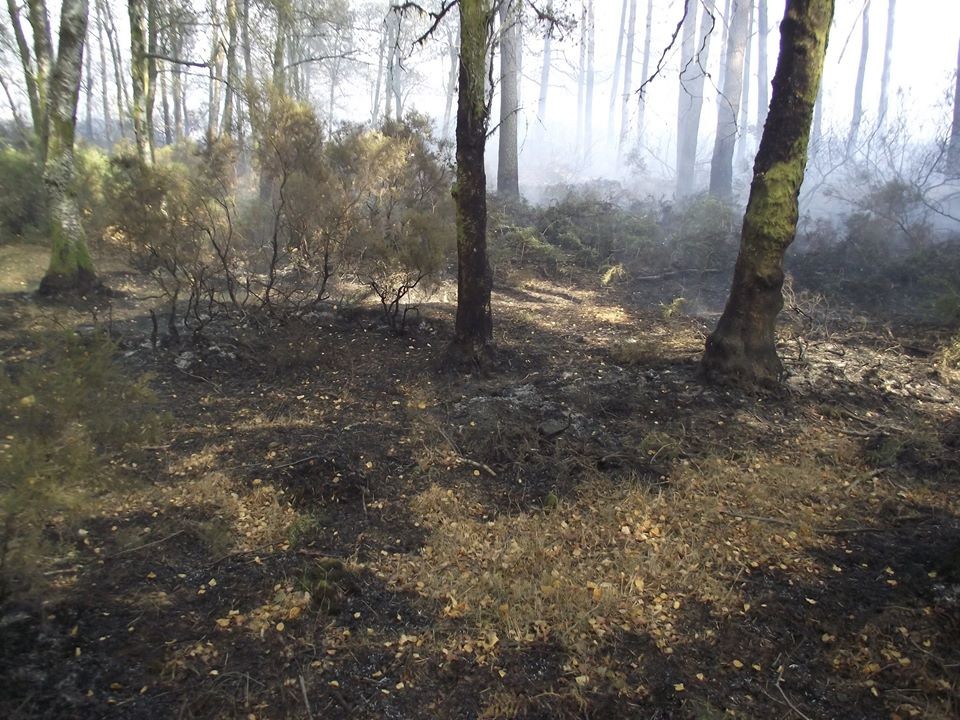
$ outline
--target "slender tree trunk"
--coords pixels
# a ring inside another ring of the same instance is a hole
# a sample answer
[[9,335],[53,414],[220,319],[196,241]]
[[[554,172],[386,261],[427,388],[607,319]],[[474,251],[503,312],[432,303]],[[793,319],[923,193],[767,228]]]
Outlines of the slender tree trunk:
[[152,144],[147,121],[147,97],[150,91],[150,81],[147,58],[147,10],[145,0],[128,0],[128,11],[130,23],[131,43],[131,59],[132,97],[131,116],[138,158],[143,167],[151,165],[153,160]]
[[594,0],[587,0],[587,17],[588,21],[587,30],[588,35],[587,56],[587,69],[585,99],[585,131],[584,158],[588,163],[592,157],[593,141],[593,110],[595,83],[595,25]]
[[112,122],[108,86],[108,75],[103,25],[103,20],[99,8],[97,4],[97,25],[100,73],[100,81],[102,110],[104,126],[104,135],[105,143],[108,148],[112,145]]
[[758,92],[757,101],[757,137],[761,136],[768,112],[769,102],[769,93],[770,85],[768,75],[768,44],[769,24],[767,0],[758,0],[757,13],[758,54],[757,61]]
[[[378,54],[378,59],[377,72],[372,101],[371,122],[375,125],[379,123],[381,119],[380,115],[381,109],[381,90],[384,83],[384,75],[387,52],[388,33],[385,20],[380,37],[380,44]],[[456,74],[456,65],[454,62],[454,68],[451,72]]]
[[585,2],[581,7],[580,28],[580,45],[579,52],[577,110],[576,141],[576,155],[580,157],[584,145],[583,141],[585,125],[585,108],[586,74],[587,24],[587,10]]
[[608,143],[612,143],[615,136],[615,120],[617,101],[620,89],[620,77],[622,56],[625,37],[628,31],[627,24],[628,0],[622,0],[621,12],[613,76],[611,84],[607,129],[607,135]]
[[781,42],[769,112],[756,160],[750,196],[743,222],[740,248],[729,298],[717,327],[707,340],[703,368],[707,377],[714,380],[731,379],[747,383],[776,383],[784,371],[776,352],[775,321],[782,307],[783,255],[795,236],[798,214],[798,197],[805,170],[811,121],[820,82],[835,0],[787,0],[784,19],[781,25]]
[[888,0],[888,9],[886,35],[881,82],[877,122],[879,126],[885,122],[888,106],[890,73],[891,65],[895,23],[896,0]]
[[222,86],[223,60],[224,54],[221,39],[220,17],[218,6],[218,0],[210,0],[209,4],[211,21],[211,45],[209,61],[209,69],[210,75],[208,95],[207,139],[211,140],[217,136],[219,131],[218,124],[220,113]]
[[737,160],[739,164],[745,164],[750,143],[749,113],[751,82],[751,68],[754,20],[754,6],[751,1],[749,12],[747,39],[744,56],[743,79],[739,117],[741,125],[737,146]]
[[123,69],[122,55],[118,44],[116,28],[110,6],[105,0],[97,0],[100,13],[105,23],[104,27],[112,57],[117,97],[117,112],[120,135],[122,138],[126,133],[124,118],[130,105],[125,76]]
[[863,111],[863,95],[864,83],[869,47],[869,19],[870,1],[868,0],[864,6],[862,17],[862,29],[861,52],[854,94],[853,114],[846,144],[846,155],[849,157],[858,138],[859,128]]
[[42,107],[37,80],[37,72],[23,28],[16,0],[7,0],[9,18],[13,28],[21,63],[29,103],[34,134],[39,140],[44,124],[44,115],[45,109]]
[[696,161],[706,76],[708,69],[712,33],[715,29],[714,20],[715,0],[702,0],[702,12],[694,59],[689,71],[690,77],[687,87],[690,93],[688,111],[682,124],[684,134],[683,145],[685,149],[683,183],[686,195],[695,191]]
[[[649,68],[650,64],[653,6],[653,0],[648,0],[645,25],[645,33],[642,68],[642,81],[646,82],[649,77]],[[637,121],[638,143],[642,140],[645,128],[644,124],[645,118],[645,111],[646,101],[642,93],[638,93],[638,117]]]
[[628,23],[626,30],[626,47],[624,61],[624,69],[621,108],[621,124],[618,148],[618,157],[622,158],[629,133],[630,102],[634,88],[632,76],[635,42],[637,11],[637,0],[630,0],[629,8]]
[[448,25],[447,30],[448,58],[450,67],[447,79],[445,97],[445,107],[442,131],[442,137],[446,139],[450,136],[450,128],[454,98],[457,90],[459,26],[455,28]]
[[718,89],[718,95],[722,96],[727,66],[727,50],[729,33],[731,0],[725,0],[724,4],[721,43],[720,64],[716,86]]
[[[183,141],[185,137],[185,105],[183,101],[184,92],[181,65],[173,63],[172,70],[172,92],[174,127],[174,136],[177,142]],[[182,36],[179,28],[175,27],[171,29],[171,44],[175,57],[179,58],[182,51]]]
[[221,124],[221,132],[232,137],[234,133],[234,89],[239,83],[239,68],[237,48],[238,42],[238,13],[237,0],[226,0],[226,13],[228,33],[228,42],[226,54],[226,85],[224,93],[224,103]]
[[148,52],[147,65],[148,84],[145,100],[145,124],[150,155],[153,159],[156,138],[154,116],[158,73],[157,56],[159,52],[158,36],[159,30],[159,13],[158,0],[147,0],[147,48]]
[[[85,93],[85,120],[87,138],[89,142],[94,142],[93,114],[93,97],[94,81],[91,56],[92,58],[92,53],[88,50],[84,55],[84,71],[85,81],[84,85]],[[89,47],[89,39],[85,37],[85,46]]]
[[46,158],[48,139],[49,124],[46,120],[49,110],[49,99],[50,75],[53,61],[51,33],[47,8],[44,0],[27,0],[28,15],[33,35],[35,66],[35,78],[41,115],[45,119],[40,125],[39,141],[41,158]]
[[460,60],[456,140],[457,178],[454,193],[457,216],[458,275],[458,299],[454,337],[447,351],[447,363],[455,367],[471,369],[480,365],[493,354],[493,331],[491,306],[492,272],[487,258],[486,239],[486,181],[484,167],[484,156],[488,114],[486,102],[487,36],[491,15],[490,0],[460,0]]
[[[550,74],[552,62],[552,35],[553,29],[551,26],[546,32],[544,36],[543,51],[543,57],[541,71],[538,104],[538,117],[541,128],[545,128],[547,104],[549,87]],[[550,0],[547,6],[547,13],[552,15],[553,9],[553,2]]]
[[76,114],[79,96],[88,13],[88,0],[62,0],[57,59],[49,77],[48,107],[49,139],[44,170],[44,183],[47,193],[49,224],[52,245],[51,262],[38,290],[42,295],[68,291],[82,292],[93,288],[97,281],[92,261],[86,247],[85,237],[78,205],[74,180],[74,145]]
[[518,165],[518,87],[519,83],[518,60],[519,13],[520,7],[517,3],[508,0],[500,5],[501,38],[500,53],[500,114],[497,191],[502,197],[519,198]]
[[699,70],[696,68],[697,4],[693,2],[686,2],[685,13],[681,34],[681,45],[677,123],[677,177],[676,196],[682,198],[693,192],[696,151],[696,144],[690,145],[691,138],[696,139],[697,130],[690,131],[692,109],[694,105],[693,80]]
[[14,99],[10,88],[10,84],[0,71],[0,86],[3,90],[17,130],[23,140],[29,143],[33,138],[32,132],[25,125],[19,111],[17,103]]
[[738,127],[738,114],[743,82],[744,57],[748,38],[747,31],[749,12],[748,0],[733,0],[727,54],[727,70],[725,76],[724,92],[718,103],[718,117],[713,156],[711,165],[710,194],[718,199],[729,200],[732,196],[733,158]]
[[173,128],[170,109],[168,90],[167,72],[162,72],[159,76],[159,82],[163,124],[163,142],[164,146],[170,146],[173,142]]
[[953,117],[950,137],[948,145],[947,165],[949,170],[952,174],[960,174],[960,45],[958,45],[958,51],[957,68],[955,82],[955,89],[953,101]]
[[815,104],[811,142],[811,152],[814,156],[819,152],[823,134],[822,130],[823,102],[823,80],[821,77],[821,83],[818,92]]

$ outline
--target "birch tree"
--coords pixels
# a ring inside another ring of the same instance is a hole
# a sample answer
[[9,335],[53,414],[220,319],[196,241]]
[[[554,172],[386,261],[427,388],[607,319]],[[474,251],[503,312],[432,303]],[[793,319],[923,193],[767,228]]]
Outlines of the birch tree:
[[960,175],[960,45],[958,45],[958,53],[954,95],[953,100],[953,117],[947,153],[947,164],[949,172]]
[[755,165],[749,200],[743,222],[740,248],[729,297],[717,327],[707,340],[702,365],[707,377],[714,380],[734,380],[748,384],[779,382],[784,368],[776,352],[775,323],[782,306],[783,256],[795,235],[798,216],[798,198],[805,171],[812,115],[821,80],[824,60],[835,0],[787,0],[784,19],[781,25],[781,47],[773,82],[772,98]]
[[881,124],[885,121],[889,102],[889,87],[895,24],[896,0],[888,0],[887,27],[882,70],[877,122]]
[[[47,140],[43,177],[47,198],[48,225],[52,248],[50,264],[38,290],[43,294],[71,291],[88,291],[97,285],[93,263],[87,248],[77,200],[74,178],[74,145],[77,107],[79,95],[88,17],[88,0],[63,0],[60,15],[60,27],[57,55],[49,76],[49,85],[43,94],[49,101],[45,133]],[[32,0],[31,16],[40,21],[34,28],[49,28],[46,8],[41,0]]]
[[732,197],[733,158],[738,130],[738,114],[742,90],[745,49],[748,40],[749,0],[732,0],[727,52],[727,65],[722,95],[718,101],[718,115],[710,178],[710,195],[726,201]]
[[630,4],[626,38],[626,48],[624,62],[624,72],[622,97],[620,138],[618,146],[621,157],[625,149],[625,143],[629,134],[629,123],[631,99],[633,84],[632,76],[637,10],[637,0],[630,0]]
[[767,0],[758,0],[757,9],[757,34],[758,40],[757,73],[758,94],[757,99],[757,131],[758,137],[762,132],[768,111],[769,101],[769,91],[770,87],[768,75],[768,44],[769,24]]
[[[697,149],[700,123],[703,103],[703,95],[712,34],[714,27],[714,0],[702,0],[702,13],[694,52],[682,72],[681,85],[680,112],[678,118],[677,163],[677,185],[678,195],[682,197],[690,194],[694,191]],[[695,19],[695,5],[691,5],[688,11],[688,19]]]
[[504,197],[519,198],[518,163],[518,120],[519,100],[518,96],[519,76],[518,56],[519,44],[519,18],[520,4],[514,0],[502,0],[499,9],[501,27],[500,56],[500,115],[498,153],[497,193]]
[[863,94],[869,47],[869,20],[870,0],[866,0],[861,19],[862,34],[861,39],[861,50],[857,76],[854,91],[853,113],[846,143],[845,154],[849,157],[857,140],[863,111]]

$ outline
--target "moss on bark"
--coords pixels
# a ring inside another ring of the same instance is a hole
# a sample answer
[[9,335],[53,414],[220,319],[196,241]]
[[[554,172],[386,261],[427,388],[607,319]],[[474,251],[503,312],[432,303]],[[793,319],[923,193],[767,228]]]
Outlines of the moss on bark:
[[798,214],[798,197],[805,170],[811,123],[822,72],[829,32],[834,10],[834,0],[788,0],[781,28],[781,45],[769,113],[756,160],[750,195],[742,229],[740,253],[737,260],[730,296],[717,327],[707,340],[702,368],[709,379],[768,384],[781,380],[783,368],[776,352],[775,320],[782,307],[783,255],[795,236]]

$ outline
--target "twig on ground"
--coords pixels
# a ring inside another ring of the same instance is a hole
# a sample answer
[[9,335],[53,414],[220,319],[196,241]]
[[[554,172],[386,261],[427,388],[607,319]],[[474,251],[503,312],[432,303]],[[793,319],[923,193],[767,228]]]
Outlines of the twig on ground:
[[781,682],[783,678],[782,669],[776,681],[775,686],[787,704],[798,716],[804,720],[811,720],[811,718],[798,709],[786,694],[781,686]]
[[112,559],[150,547],[156,546],[166,542],[184,533],[184,530],[179,530],[163,538],[137,546],[123,550],[108,556],[106,559]]
[[299,676],[299,682],[301,691],[306,710],[307,716],[309,720],[313,720],[313,715],[310,704],[308,696],[305,682],[304,678],[301,673]]

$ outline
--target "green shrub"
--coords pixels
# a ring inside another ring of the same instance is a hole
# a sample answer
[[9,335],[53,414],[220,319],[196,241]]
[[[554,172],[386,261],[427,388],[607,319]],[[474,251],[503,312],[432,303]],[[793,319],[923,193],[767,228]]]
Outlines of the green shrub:
[[40,240],[44,237],[45,195],[40,164],[32,151],[7,147],[0,150],[0,242],[7,242],[17,239],[29,241]]
[[159,429],[159,419],[146,378],[131,381],[113,360],[115,349],[111,342],[99,334],[86,338],[71,334],[38,340],[32,358],[18,364],[0,366],[0,570],[0,596],[29,586],[39,559],[49,550],[50,530],[58,520],[61,527],[84,510],[92,493],[104,489],[117,480],[105,461],[106,455],[127,445],[152,439]]

